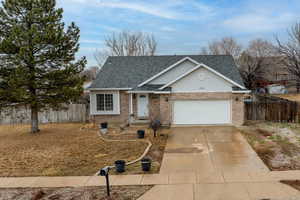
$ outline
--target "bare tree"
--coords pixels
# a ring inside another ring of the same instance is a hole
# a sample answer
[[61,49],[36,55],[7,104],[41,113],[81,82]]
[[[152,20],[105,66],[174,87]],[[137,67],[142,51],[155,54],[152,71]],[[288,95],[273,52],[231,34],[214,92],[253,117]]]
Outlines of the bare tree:
[[91,67],[90,67],[84,70],[81,74],[83,76],[84,76],[87,81],[91,81],[95,79],[97,74],[99,70],[99,67],[95,66]]
[[260,86],[256,85],[260,80],[264,80],[267,73],[276,65],[278,60],[277,58],[278,52],[277,48],[272,43],[262,39],[255,39],[250,41],[248,47],[242,54],[238,60],[239,69],[242,77],[247,88],[253,90]]
[[105,49],[101,51],[96,52],[95,57],[99,65],[103,64],[103,60],[105,60],[107,56],[150,56],[155,55],[157,48],[157,43],[155,39],[154,35],[146,33],[140,32],[134,32],[124,31],[120,33],[114,33],[106,38],[105,41]]
[[217,40],[209,43],[208,46],[201,49],[201,53],[215,55],[231,55],[235,58],[238,58],[240,55],[242,50],[242,46],[232,37],[225,37],[220,40]]
[[285,58],[281,60],[283,64],[289,72],[291,74],[295,76],[297,80],[296,79],[297,85],[297,92],[299,92],[300,90],[300,23],[297,23],[288,31],[289,37],[288,41],[285,43],[282,42],[277,38],[279,53]]
[[246,51],[245,50],[239,58],[238,61],[239,66],[239,70],[245,85],[247,89],[253,90],[257,88],[257,84],[256,86],[257,81],[262,79],[265,73],[263,65],[263,57],[252,56]]
[[98,65],[99,69],[101,69],[101,68],[105,62],[107,58],[107,57],[111,55],[109,51],[104,49],[100,50],[96,50],[95,54],[94,52],[94,57]]
[[249,42],[249,45],[247,51],[251,56],[256,57],[263,57],[278,56],[278,48],[270,42],[269,41],[258,38],[259,39],[255,39]]

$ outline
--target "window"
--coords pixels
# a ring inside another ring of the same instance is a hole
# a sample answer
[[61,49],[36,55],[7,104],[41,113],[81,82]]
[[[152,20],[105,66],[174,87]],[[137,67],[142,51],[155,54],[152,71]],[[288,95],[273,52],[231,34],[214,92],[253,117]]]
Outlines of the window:
[[98,94],[96,95],[97,103],[97,111],[113,111],[113,94]]
[[90,111],[91,115],[120,115],[120,103],[121,101],[120,96],[120,92],[118,91],[92,91],[90,95],[90,102],[91,107]]

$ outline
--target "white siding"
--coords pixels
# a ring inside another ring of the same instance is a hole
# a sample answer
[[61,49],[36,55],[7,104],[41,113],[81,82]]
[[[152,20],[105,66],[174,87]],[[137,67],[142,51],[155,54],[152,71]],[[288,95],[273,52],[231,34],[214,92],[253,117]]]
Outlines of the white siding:
[[[119,115],[120,113],[120,96],[119,91],[91,91],[90,96],[90,114],[93,115]],[[96,99],[96,95],[98,94],[113,94],[113,106],[114,110],[112,111],[97,111]]]
[[172,92],[231,92],[233,84],[232,84],[225,80],[223,78],[204,68],[200,68],[195,71],[179,80],[171,85],[172,88]]
[[178,77],[183,74],[192,69],[196,66],[196,64],[191,62],[192,61],[186,61],[178,65],[169,71],[168,71],[155,79],[149,82],[149,84],[166,84],[170,82]]

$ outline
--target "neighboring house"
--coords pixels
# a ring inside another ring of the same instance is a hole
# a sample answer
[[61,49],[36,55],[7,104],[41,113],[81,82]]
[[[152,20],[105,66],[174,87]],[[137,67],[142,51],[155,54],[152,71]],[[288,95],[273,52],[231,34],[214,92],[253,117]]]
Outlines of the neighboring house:
[[190,56],[137,56],[109,57],[93,82],[90,88],[90,113],[93,117],[96,123],[98,123],[106,121],[110,123],[133,123],[155,119],[159,119],[163,125],[189,125],[212,124],[230,124],[241,125],[244,121],[244,104],[243,100],[244,94],[249,92],[244,86],[242,79],[232,57],[231,56],[199,55],[192,55]]
[[83,84],[84,94],[87,94],[85,95],[89,94],[89,87],[91,86],[92,82],[93,81],[85,81]]
[[285,86],[288,90],[288,91],[292,92],[296,91],[296,85],[297,76],[293,74],[291,74],[287,69],[285,65],[284,67],[283,60],[285,58],[279,57],[268,57],[270,58],[265,58],[264,61],[263,66],[265,71],[263,79],[258,81],[257,85],[260,87],[267,87],[274,84],[279,85]]

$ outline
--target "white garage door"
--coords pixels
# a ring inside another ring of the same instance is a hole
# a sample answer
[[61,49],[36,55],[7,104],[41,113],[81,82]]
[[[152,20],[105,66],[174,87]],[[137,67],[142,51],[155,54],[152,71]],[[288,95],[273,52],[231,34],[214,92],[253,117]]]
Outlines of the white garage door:
[[199,124],[227,124],[231,123],[231,105],[230,100],[201,100],[197,101],[175,101],[174,104],[173,123],[178,125]]

